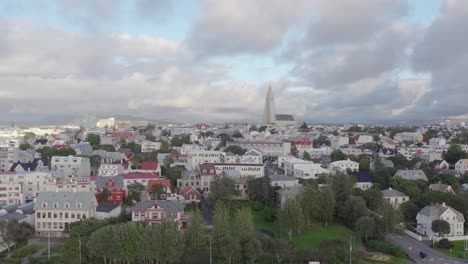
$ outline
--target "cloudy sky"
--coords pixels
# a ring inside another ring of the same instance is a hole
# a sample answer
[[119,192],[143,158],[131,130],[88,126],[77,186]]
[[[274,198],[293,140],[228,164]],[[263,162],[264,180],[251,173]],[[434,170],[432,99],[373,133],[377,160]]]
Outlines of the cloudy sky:
[[338,1],[320,0],[127,0],[2,0],[0,6],[0,121],[50,119],[92,113],[98,115],[126,114],[161,120],[177,120],[187,122],[237,120],[260,120],[267,88],[270,83],[274,90],[278,113],[294,113],[298,120],[313,122],[369,122],[468,118],[468,33],[468,0],[342,0]]

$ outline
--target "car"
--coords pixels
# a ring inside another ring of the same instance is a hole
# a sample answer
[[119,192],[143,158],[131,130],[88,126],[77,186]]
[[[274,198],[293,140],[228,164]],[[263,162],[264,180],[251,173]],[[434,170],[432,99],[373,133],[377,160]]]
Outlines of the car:
[[419,255],[422,259],[427,258],[427,253],[423,251],[421,251],[420,250]]

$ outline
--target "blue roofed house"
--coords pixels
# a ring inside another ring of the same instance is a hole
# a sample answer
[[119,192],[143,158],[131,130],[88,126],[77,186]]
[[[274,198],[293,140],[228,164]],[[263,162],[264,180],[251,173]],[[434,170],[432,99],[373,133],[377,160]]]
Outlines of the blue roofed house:
[[370,176],[370,172],[368,171],[359,171],[355,172],[349,172],[349,175],[354,176],[356,179],[355,188],[358,188],[362,190],[366,190],[372,187],[371,177]]

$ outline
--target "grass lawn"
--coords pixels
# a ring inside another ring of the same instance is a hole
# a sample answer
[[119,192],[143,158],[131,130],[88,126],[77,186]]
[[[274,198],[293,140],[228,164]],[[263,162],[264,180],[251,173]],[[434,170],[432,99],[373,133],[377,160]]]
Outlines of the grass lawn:
[[[56,254],[59,255],[63,255],[64,251],[64,247],[63,245],[59,245],[51,248],[51,253],[52,255]],[[48,256],[48,250],[45,250],[42,254],[42,256]]]
[[28,245],[30,246],[26,246],[14,251],[11,256],[11,258],[20,258],[33,255],[42,247],[35,245]]
[[[464,241],[453,241],[451,242],[455,245],[454,246],[451,250],[451,254],[452,257],[463,258],[468,259],[468,253],[467,251],[465,258],[463,254],[464,250]],[[436,250],[448,256],[450,256],[450,250],[448,249],[446,249],[436,248]]]
[[[320,243],[324,240],[331,240],[336,239],[345,240],[349,240],[353,233],[350,229],[340,225],[333,224],[327,227],[321,226],[316,226],[309,229],[303,232],[299,235],[293,236],[292,241],[295,246],[300,249],[316,249],[320,248]],[[361,241],[359,239],[355,239],[355,248],[359,249],[361,245]]]

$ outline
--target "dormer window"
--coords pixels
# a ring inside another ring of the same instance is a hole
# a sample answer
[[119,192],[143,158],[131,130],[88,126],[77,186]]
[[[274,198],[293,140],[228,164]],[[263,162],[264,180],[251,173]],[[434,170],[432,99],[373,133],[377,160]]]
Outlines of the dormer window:
[[58,203],[53,203],[53,208],[58,208]]
[[47,203],[43,202],[45,203],[42,203],[42,208],[47,208]]
[[78,209],[82,208],[82,204],[81,203],[77,203],[76,206]]
[[70,208],[70,203],[65,203],[65,207],[66,209]]

